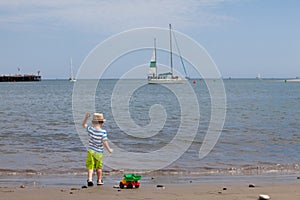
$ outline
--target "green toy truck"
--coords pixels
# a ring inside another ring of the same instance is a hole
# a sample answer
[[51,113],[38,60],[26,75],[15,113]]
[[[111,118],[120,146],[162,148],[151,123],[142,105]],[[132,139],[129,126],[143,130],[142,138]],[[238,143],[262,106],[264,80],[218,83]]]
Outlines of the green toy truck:
[[132,174],[125,174],[122,180],[120,181],[119,186],[122,189],[126,188],[129,189],[135,188],[139,188],[140,184],[140,181],[139,181],[142,177],[143,176]]

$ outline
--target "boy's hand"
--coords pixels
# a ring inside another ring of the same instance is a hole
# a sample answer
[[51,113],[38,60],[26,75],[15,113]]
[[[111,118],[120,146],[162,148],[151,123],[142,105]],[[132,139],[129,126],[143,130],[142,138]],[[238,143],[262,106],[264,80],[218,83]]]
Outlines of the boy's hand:
[[105,140],[104,139],[103,144],[109,153],[112,153],[113,151],[113,149],[109,147],[107,140]]
[[82,124],[82,125],[85,129],[87,125],[87,121],[90,116],[90,113],[87,112],[83,121]]

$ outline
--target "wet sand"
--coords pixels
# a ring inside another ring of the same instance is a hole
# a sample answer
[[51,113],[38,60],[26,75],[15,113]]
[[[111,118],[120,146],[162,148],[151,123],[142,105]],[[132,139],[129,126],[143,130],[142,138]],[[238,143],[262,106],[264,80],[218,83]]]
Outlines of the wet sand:
[[103,186],[95,186],[90,188],[72,187],[68,187],[64,186],[60,187],[54,187],[50,186],[44,187],[27,187],[23,188],[19,187],[0,187],[0,193],[1,199],[14,200],[31,200],[42,199],[47,200],[70,199],[74,200],[85,199],[104,199],[108,200],[117,199],[171,199],[197,199],[215,200],[213,199],[231,200],[235,199],[252,200],[259,199],[259,194],[266,194],[273,200],[277,199],[300,200],[300,183],[286,183],[266,184],[254,185],[254,187],[249,187],[249,184],[242,184],[170,184],[162,185],[165,187],[157,187],[157,185],[151,184],[141,184],[141,187],[137,189],[123,189],[113,188],[113,186],[108,184]]

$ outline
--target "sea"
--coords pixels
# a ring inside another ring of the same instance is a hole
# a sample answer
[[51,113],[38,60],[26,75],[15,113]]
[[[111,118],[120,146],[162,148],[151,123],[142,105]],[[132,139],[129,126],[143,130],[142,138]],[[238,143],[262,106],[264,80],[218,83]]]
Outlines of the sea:
[[[191,80],[187,83],[193,89],[174,94],[173,90],[163,85],[157,85],[147,84],[146,80],[128,80],[122,81],[122,88],[129,88],[134,84],[140,85],[132,93],[127,103],[129,114],[123,121],[133,122],[141,130],[140,135],[146,128],[152,131],[151,126],[146,126],[156,121],[155,117],[162,119],[162,126],[151,135],[137,136],[132,135],[129,127],[127,131],[114,119],[121,118],[112,111],[115,106],[112,101],[119,80],[104,79],[97,81],[94,102],[89,102],[94,105],[95,110],[82,110],[80,114],[82,121],[86,112],[101,112],[107,120],[103,127],[107,132],[110,144],[128,153],[122,154],[123,160],[116,169],[103,159],[104,182],[113,184],[118,182],[125,173],[134,173],[141,174],[145,183],[178,183],[225,182],[229,180],[242,181],[248,178],[253,181],[257,180],[282,181],[292,180],[296,182],[300,174],[300,83],[285,82],[280,80],[230,79],[223,80],[225,95],[225,112],[224,124],[214,146],[206,156],[199,158],[199,152],[210,126],[214,126],[211,95],[206,80]],[[86,181],[85,159],[87,152],[85,143],[78,128],[82,122],[74,119],[74,88],[75,84],[66,80],[43,80],[39,82],[0,82],[0,186],[17,185],[24,184],[30,186],[57,185],[84,185]],[[195,124],[197,128],[194,137],[187,137],[183,142],[188,145],[186,149],[178,145],[174,145],[169,148],[170,155],[174,152],[181,153],[167,165],[163,163],[170,158],[164,154],[155,159],[146,155],[159,154],[159,150],[171,143],[180,130],[184,137],[185,132],[180,129],[180,123],[188,114],[183,115],[182,104],[188,109],[199,109],[199,121],[190,119],[190,127]],[[145,154],[144,157],[134,159],[130,157],[134,153]],[[158,168],[154,169],[146,166],[150,163]],[[177,88],[179,92],[182,85],[171,86]],[[117,155],[119,151],[114,151],[110,156]],[[197,103],[193,102],[191,96],[195,96]],[[83,92],[81,99],[86,99]],[[137,166],[137,170],[130,167]]]

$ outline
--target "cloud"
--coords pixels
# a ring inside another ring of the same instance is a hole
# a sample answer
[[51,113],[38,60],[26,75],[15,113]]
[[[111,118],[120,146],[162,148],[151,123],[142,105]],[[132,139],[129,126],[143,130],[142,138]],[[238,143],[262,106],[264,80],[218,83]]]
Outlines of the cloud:
[[27,0],[22,1],[18,0],[2,0],[0,3],[0,27],[10,29],[41,29],[39,28],[54,29],[68,28],[78,31],[110,33],[125,30],[131,28],[155,26],[156,27],[166,27],[170,23],[176,24],[176,29],[181,29],[194,27],[209,26],[235,20],[231,17],[214,13],[214,9],[226,0],[133,0],[92,0],[88,1],[84,0]]

